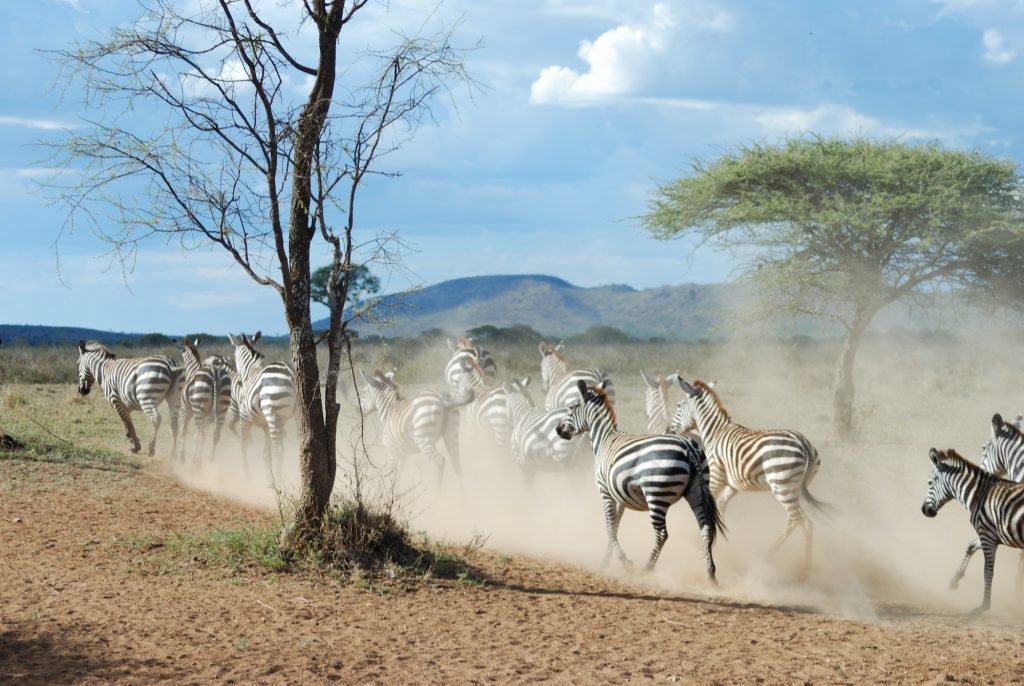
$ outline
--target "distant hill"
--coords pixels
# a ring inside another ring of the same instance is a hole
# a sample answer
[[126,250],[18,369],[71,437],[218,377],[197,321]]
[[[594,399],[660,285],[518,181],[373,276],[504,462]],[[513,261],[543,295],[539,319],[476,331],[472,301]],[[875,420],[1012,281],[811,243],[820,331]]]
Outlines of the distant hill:
[[113,332],[84,328],[72,327],[23,325],[0,324],[0,341],[4,345],[18,344],[37,345],[77,345],[78,340],[98,340],[105,343],[112,343],[135,342],[146,334]]
[[[691,339],[725,335],[730,303],[745,296],[737,286],[730,284],[692,284],[637,290],[627,285],[611,285],[583,288],[554,277],[543,275],[504,275],[461,278],[436,284],[408,294],[383,296],[377,310],[378,316],[393,322],[383,333],[388,336],[413,336],[430,329],[441,329],[455,333],[486,324],[502,327],[524,324],[550,336],[566,336],[582,332],[596,325],[611,326],[639,338]],[[327,318],[314,323],[314,328],[327,328]]]

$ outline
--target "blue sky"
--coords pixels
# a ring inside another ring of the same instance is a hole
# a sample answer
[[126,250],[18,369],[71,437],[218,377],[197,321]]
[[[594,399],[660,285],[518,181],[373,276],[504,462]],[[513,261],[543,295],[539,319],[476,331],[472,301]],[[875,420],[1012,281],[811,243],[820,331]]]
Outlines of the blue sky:
[[[545,273],[585,286],[624,282],[638,288],[729,279],[733,264],[728,255],[692,251],[689,244],[649,240],[632,218],[643,212],[656,182],[683,174],[690,159],[709,159],[736,142],[769,141],[807,131],[927,140],[1024,161],[1024,3],[1019,0],[867,0],[862,2],[661,0],[494,0],[490,2],[395,0],[374,7],[346,29],[350,47],[393,42],[389,29],[414,30],[424,22],[449,26],[461,21],[455,41],[468,46],[482,39],[482,47],[469,53],[468,68],[484,88],[472,93],[459,88],[409,144],[387,162],[402,178],[373,182],[360,200],[358,231],[365,240],[394,231],[402,240],[403,269],[378,269],[389,290],[482,274]],[[0,195],[5,221],[1,224],[0,323],[70,325],[127,331],[285,331],[277,294],[256,285],[222,253],[151,242],[140,251],[132,272],[125,275],[89,231],[79,230],[57,242],[65,216],[34,183],[46,174],[46,152],[36,144],[60,136],[91,115],[75,88],[53,87],[58,67],[38,51],[68,47],[138,15],[135,4],[120,0],[5,0],[0,45]]]

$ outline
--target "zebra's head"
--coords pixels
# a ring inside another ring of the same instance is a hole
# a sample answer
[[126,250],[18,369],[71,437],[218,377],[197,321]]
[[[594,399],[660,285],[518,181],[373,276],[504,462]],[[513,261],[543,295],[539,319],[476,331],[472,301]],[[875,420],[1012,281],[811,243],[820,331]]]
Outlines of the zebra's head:
[[680,386],[685,392],[684,397],[678,402],[667,432],[680,434],[695,431],[697,426],[697,409],[700,404],[710,398],[718,402],[717,396],[713,391],[717,381],[706,383],[696,380],[692,386],[684,380],[677,372],[676,377]]
[[237,340],[229,332],[228,336],[230,343],[234,346],[235,358],[235,365],[238,372],[243,379],[249,376],[250,372],[261,367],[264,356],[263,353],[255,349],[254,344],[261,338],[261,331],[257,331],[250,340],[243,332]]
[[83,396],[88,395],[94,382],[97,380],[97,376],[100,372],[102,361],[109,359],[115,359],[116,355],[105,346],[95,341],[80,340],[78,344],[79,355],[78,360],[78,393]]
[[652,433],[665,429],[670,425],[671,419],[669,415],[670,402],[669,391],[669,384],[674,383],[678,377],[678,371],[663,378],[660,374],[655,377],[650,376],[643,370],[639,371],[645,383],[644,395],[645,413],[648,420],[648,427]]
[[541,362],[541,376],[542,390],[545,394],[549,389],[552,382],[559,372],[565,370],[568,366],[567,362],[561,353],[564,349],[564,341],[560,341],[557,345],[547,343],[542,340],[539,343],[539,349],[542,357]]
[[584,381],[580,380],[577,385],[581,397],[570,404],[566,410],[566,414],[556,427],[556,434],[567,441],[574,436],[589,430],[596,420],[605,415],[610,418],[612,427],[615,427],[615,416],[611,401],[606,392],[610,380],[606,379],[596,386],[588,386]]
[[380,409],[395,400],[401,400],[399,389],[393,380],[394,369],[386,373],[378,368],[368,377],[360,368],[359,372],[365,384],[364,390],[360,397],[360,406],[363,411],[368,412]]
[[514,379],[503,384],[503,388],[508,398],[507,402],[514,402],[519,399],[530,407],[536,407],[534,400],[527,390],[531,378],[527,376],[521,379]]
[[196,338],[194,342],[189,342],[185,337],[181,341],[182,346],[181,350],[183,359],[186,369],[195,369],[202,365],[198,348],[200,344],[200,339]]
[[934,466],[934,468],[929,480],[927,497],[922,505],[922,513],[927,517],[935,517],[941,507],[954,497],[951,476],[956,473],[962,471],[963,458],[953,450],[941,451],[931,447],[929,457]]
[[1016,448],[1021,445],[1021,423],[1023,418],[1019,416],[1015,423],[1005,422],[998,412],[992,418],[992,433],[987,443],[983,445],[983,451],[980,465],[983,469],[999,476],[1006,474],[1010,471],[1011,458],[1016,452]]

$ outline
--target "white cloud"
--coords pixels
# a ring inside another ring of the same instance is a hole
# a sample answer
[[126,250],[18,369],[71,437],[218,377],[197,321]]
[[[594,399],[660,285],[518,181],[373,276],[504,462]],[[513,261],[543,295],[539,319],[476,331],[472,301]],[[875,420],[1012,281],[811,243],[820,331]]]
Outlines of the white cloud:
[[694,31],[723,33],[731,29],[732,15],[706,2],[689,2],[670,8],[664,4],[655,5],[646,20],[636,23],[625,23],[608,30],[593,41],[583,40],[578,50],[579,59],[589,67],[583,72],[559,64],[545,67],[531,86],[530,103],[537,104],[586,105],[638,92],[647,81],[657,76],[659,69],[672,59],[671,51],[678,44],[681,32]]
[[16,126],[33,129],[44,130],[66,130],[75,128],[74,125],[58,121],[46,119],[39,119],[9,116],[0,116],[0,125]]
[[1006,64],[1016,57],[1016,52],[1006,46],[1004,37],[1001,32],[995,29],[986,29],[982,36],[982,44],[984,48],[984,59],[992,64],[1001,65]]

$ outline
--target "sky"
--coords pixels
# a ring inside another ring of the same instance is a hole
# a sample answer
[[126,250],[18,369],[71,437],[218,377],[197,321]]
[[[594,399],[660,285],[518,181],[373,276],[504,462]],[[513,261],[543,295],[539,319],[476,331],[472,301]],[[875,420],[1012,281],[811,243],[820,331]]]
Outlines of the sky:
[[[712,160],[731,146],[811,133],[939,142],[1024,162],[1024,0],[868,0],[849,2],[810,0],[491,0],[395,0],[373,4],[344,29],[343,43],[352,50],[393,45],[396,33],[455,26],[455,43],[469,48],[465,62],[478,87],[456,87],[386,166],[402,176],[372,181],[363,191],[358,204],[356,235],[367,242],[389,234],[400,238],[401,267],[375,266],[387,292],[466,276],[538,273],[556,276],[583,287],[623,283],[639,289],[693,282],[721,282],[736,275],[735,258],[679,241],[658,242],[648,237],[638,223],[658,183],[689,173],[692,160]],[[0,323],[76,326],[118,331],[181,334],[191,332],[287,331],[277,293],[256,284],[222,252],[150,240],[126,269],[80,221],[69,233],[69,215],[38,182],[50,173],[46,144],[83,130],[88,120],[108,116],[87,106],[78,83],[59,80],[58,64],[46,53],[104,36],[112,27],[135,20],[141,10],[129,0],[0,0],[5,15],[0,30],[0,240]],[[276,0],[266,0],[269,16],[280,17],[288,10]],[[206,0],[180,0],[185,8]]]

